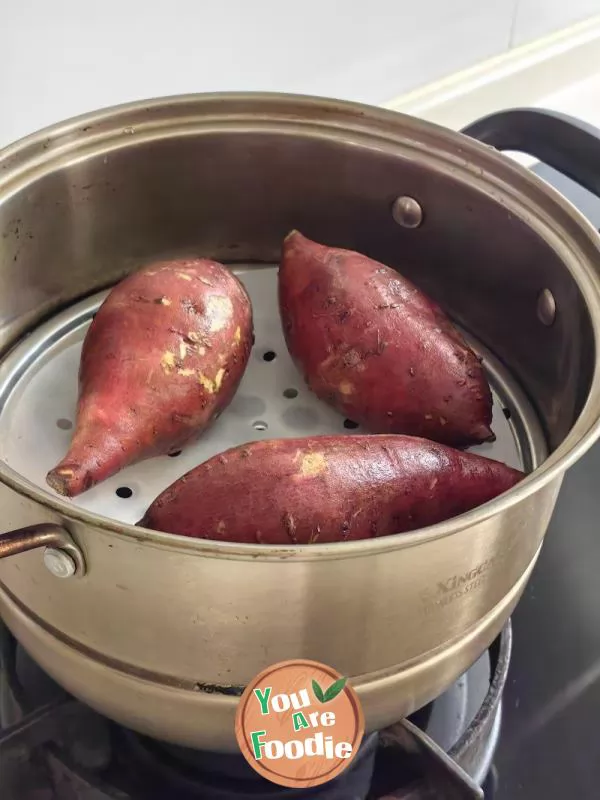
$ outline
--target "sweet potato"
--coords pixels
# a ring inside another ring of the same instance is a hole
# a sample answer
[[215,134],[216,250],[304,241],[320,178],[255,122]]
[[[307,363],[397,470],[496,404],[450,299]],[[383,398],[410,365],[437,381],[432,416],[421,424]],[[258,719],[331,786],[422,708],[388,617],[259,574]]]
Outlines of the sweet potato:
[[79,371],[79,398],[74,436],[66,457],[46,475],[48,484],[62,495],[75,496],[133,463],[180,448],[206,428],[231,401],[245,370],[252,345],[253,332],[251,304],[245,290],[233,274],[216,262],[200,259],[159,262],[130,276],[112,290],[100,308],[85,337]]
[[345,415],[374,433],[400,433],[420,436],[457,447],[494,440],[491,429],[492,397],[481,362],[440,308],[398,272],[358,253],[319,245],[294,231],[285,239],[279,273],[279,302],[286,343],[292,358],[315,394]]
[[388,535],[421,528],[458,515],[491,499],[515,485],[524,475],[501,463],[422,439],[399,435],[320,436],[309,438],[262,441],[236,447],[210,459],[185,475],[168,488],[153,502],[139,525],[156,530],[192,537],[238,542],[283,545],[347,541]]

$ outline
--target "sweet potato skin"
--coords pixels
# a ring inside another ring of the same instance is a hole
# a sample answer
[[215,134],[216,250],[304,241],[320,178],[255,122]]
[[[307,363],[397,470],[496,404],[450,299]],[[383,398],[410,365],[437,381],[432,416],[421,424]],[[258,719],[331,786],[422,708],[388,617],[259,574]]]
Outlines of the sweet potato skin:
[[400,433],[423,437],[458,447],[492,440],[492,396],[481,362],[441,309],[411,283],[394,270],[355,252],[327,247],[313,242],[294,230],[285,240],[279,272],[279,296],[280,312],[288,350],[312,391],[347,417],[362,424],[373,433]]
[[133,463],[180,448],[200,434],[231,401],[245,370],[252,345],[253,331],[251,305],[245,290],[236,277],[219,263],[203,259],[188,259],[153,264],[128,277],[112,290],[98,311],[88,331],[83,345],[79,374],[79,398],[74,436],[67,455],[47,476],[47,483],[62,495],[75,496]]
[[234,542],[281,545],[335,542],[365,539],[413,530],[456,516],[489,500],[512,487],[523,477],[522,473],[498,462],[419,438],[396,435],[320,436],[302,439],[285,439],[256,442],[234,448],[208,460],[176,481],[156,499],[138,524],[151,529],[192,537]]

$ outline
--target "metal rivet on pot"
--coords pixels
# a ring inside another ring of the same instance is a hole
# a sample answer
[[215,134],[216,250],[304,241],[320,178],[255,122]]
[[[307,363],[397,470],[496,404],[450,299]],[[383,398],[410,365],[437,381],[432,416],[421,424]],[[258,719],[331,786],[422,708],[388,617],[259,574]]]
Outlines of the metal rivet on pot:
[[547,326],[551,326],[554,322],[556,314],[556,305],[554,297],[552,293],[549,289],[545,288],[539,294],[537,302],[537,316],[541,323]]
[[72,577],[76,571],[76,565],[74,560],[66,551],[51,547],[47,547],[44,551],[43,556],[44,565],[55,577],[64,578]]
[[407,196],[400,196],[394,202],[392,208],[392,215],[395,222],[403,227],[410,228],[416,228],[420,226],[423,220],[423,210],[419,203],[414,198]]

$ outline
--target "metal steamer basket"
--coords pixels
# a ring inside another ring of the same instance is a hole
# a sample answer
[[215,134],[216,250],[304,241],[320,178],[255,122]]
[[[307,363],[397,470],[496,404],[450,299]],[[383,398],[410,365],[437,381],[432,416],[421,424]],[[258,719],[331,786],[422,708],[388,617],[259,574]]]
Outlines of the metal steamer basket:
[[[130,105],[91,114],[41,132],[0,152],[0,585],[0,611],[8,626],[42,667],[74,695],[133,729],[177,744],[213,750],[236,750],[233,721],[239,693],[256,672],[279,660],[303,656],[327,663],[349,676],[360,695],[369,729],[380,729],[411,713],[448,687],[492,643],[515,606],[534,565],[565,471],[598,437],[600,301],[598,235],[570,204],[543,182],[489,146],[416,119],[353,104],[304,97],[244,94],[187,96]],[[198,462],[230,446],[256,438],[350,431],[356,428],[310,395],[286,353],[277,311],[275,271],[283,238],[293,227],[324,243],[358,250],[401,270],[446,309],[482,355],[493,388],[495,443],[475,450],[529,471],[527,479],[503,496],[463,516],[417,532],[352,543],[280,547],[228,544],[155,533],[133,525],[157,493]],[[66,450],[74,418],[79,350],[89,322],[111,285],[151,259],[198,254],[228,263],[244,282],[253,301],[256,336],[251,362],[234,402],[200,441],[177,456],[154,459],[128,469],[71,502],[58,497],[45,486],[44,475]],[[524,110],[491,118],[472,131],[493,145],[530,147],[543,139],[544,124],[555,124],[553,144],[575,131],[567,120]],[[600,158],[600,145],[589,131],[580,134]],[[586,161],[573,166],[577,178]]]

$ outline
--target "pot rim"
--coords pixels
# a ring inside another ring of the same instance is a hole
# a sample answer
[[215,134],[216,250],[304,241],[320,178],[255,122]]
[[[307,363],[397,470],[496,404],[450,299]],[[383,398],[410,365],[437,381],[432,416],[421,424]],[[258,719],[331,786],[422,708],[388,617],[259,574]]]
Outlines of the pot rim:
[[[35,178],[80,159],[127,146],[128,137],[155,138],[160,134],[171,137],[221,125],[237,124],[241,130],[269,125],[280,130],[282,125],[316,129],[320,134],[355,136],[399,150],[407,147],[439,168],[451,166],[455,178],[467,177],[492,193],[510,212],[520,217],[555,249],[576,282],[589,312],[596,354],[600,351],[600,271],[594,267],[595,259],[600,266],[600,235],[586,218],[556,190],[526,168],[476,140],[415,117],[357,103],[310,96],[273,93],[212,93],[181,95],[127,103],[92,112],[49,126],[0,150],[0,203]],[[27,481],[0,459],[0,482],[71,522],[94,526],[104,532],[132,538],[139,543],[206,556],[260,560],[343,558],[385,553],[456,533],[509,510],[558,478],[590,448],[600,435],[600,359],[596,359],[591,383],[584,407],[565,439],[545,461],[514,488],[483,505],[457,517],[416,531],[354,542],[283,546],[219,542],[158,532],[106,518],[74,506]]]

